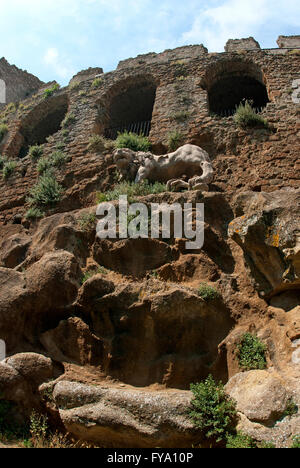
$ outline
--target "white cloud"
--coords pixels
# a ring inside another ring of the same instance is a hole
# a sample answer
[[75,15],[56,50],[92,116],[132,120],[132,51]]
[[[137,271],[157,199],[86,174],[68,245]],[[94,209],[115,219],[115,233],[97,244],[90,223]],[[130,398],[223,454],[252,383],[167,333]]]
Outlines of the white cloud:
[[48,66],[52,68],[52,69],[60,78],[65,79],[73,75],[75,72],[72,66],[65,60],[61,57],[57,49],[53,47],[52,48],[48,48],[44,56],[44,63]]
[[[223,50],[225,44],[229,38],[240,38],[250,36],[255,36],[256,32],[260,31],[262,27],[267,27],[271,24],[283,27],[286,25],[300,26],[300,4],[298,0],[287,0],[283,2],[279,0],[223,0],[222,5],[202,10],[196,17],[190,29],[182,34],[182,39],[184,43],[197,43],[202,42],[212,51],[218,52]],[[274,38],[274,48],[276,39]],[[279,29],[278,35],[281,33]]]

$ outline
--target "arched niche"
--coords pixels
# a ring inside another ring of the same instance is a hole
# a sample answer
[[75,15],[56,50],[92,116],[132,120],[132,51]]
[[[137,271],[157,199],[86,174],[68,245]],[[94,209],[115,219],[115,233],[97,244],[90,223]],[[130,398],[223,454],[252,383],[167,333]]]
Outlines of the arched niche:
[[98,115],[96,133],[104,134],[108,138],[115,139],[118,133],[126,130],[147,136],[150,134],[153,109],[155,102],[157,85],[151,76],[143,76],[139,75],[122,80],[114,85],[98,104]]
[[251,62],[242,61],[234,61],[222,60],[207,70],[205,77],[202,82],[202,86],[207,90],[208,94],[209,112],[221,116],[228,116],[233,115],[237,107],[241,102],[250,101],[255,109],[259,112],[266,106],[269,100],[265,77],[260,68],[255,64]]

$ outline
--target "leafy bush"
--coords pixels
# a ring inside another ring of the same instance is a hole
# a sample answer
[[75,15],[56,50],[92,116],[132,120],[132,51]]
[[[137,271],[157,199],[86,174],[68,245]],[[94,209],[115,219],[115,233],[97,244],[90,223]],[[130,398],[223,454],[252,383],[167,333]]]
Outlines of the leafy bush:
[[56,91],[60,89],[60,85],[57,83],[55,83],[52,87],[45,90],[44,93],[44,98],[48,98],[52,96]]
[[168,134],[168,147],[170,151],[175,151],[183,144],[184,138],[182,134],[176,130],[173,131]]
[[100,135],[95,134],[90,137],[88,146],[88,150],[97,153],[101,153],[105,151],[115,150],[115,142],[111,140],[109,140],[104,137]]
[[1,142],[6,134],[7,134],[8,130],[8,126],[4,123],[1,123],[0,126],[0,144]]
[[229,449],[272,449],[276,448],[274,444],[271,442],[259,442],[255,440],[251,437],[241,432],[237,432],[236,434],[229,434],[227,437],[227,441],[226,448]]
[[33,207],[31,207],[27,212],[25,215],[25,218],[29,220],[33,220],[43,218],[44,216],[44,212],[42,212],[39,208]]
[[97,203],[107,202],[115,200],[118,200],[121,195],[127,195],[129,200],[130,201],[134,200],[134,197],[145,196],[151,194],[155,194],[162,193],[167,191],[166,185],[158,182],[151,184],[147,181],[143,181],[145,182],[139,184],[128,182],[122,182],[115,186],[114,190],[104,193],[97,193]]
[[62,186],[57,182],[52,172],[48,171],[42,176],[40,178],[36,185],[31,189],[30,194],[28,201],[31,206],[42,207],[48,206],[52,206],[56,204],[60,201],[63,190]]
[[283,414],[283,418],[286,417],[290,416],[290,417],[295,415],[298,414],[298,407],[297,405],[292,398],[290,398],[287,403],[287,405],[285,410]]
[[252,449],[257,448],[257,445],[255,441],[249,436],[240,432],[236,433],[238,434],[231,435],[231,434],[227,436],[227,441],[226,448],[229,449]]
[[261,116],[257,114],[248,101],[244,102],[246,103],[241,103],[237,108],[236,112],[234,116],[234,121],[240,126],[244,128],[249,127],[261,127],[268,128],[269,126],[266,120]]
[[100,78],[97,78],[93,80],[92,85],[93,88],[97,88],[101,86],[103,82],[104,81]]
[[67,113],[63,121],[62,120],[61,126],[62,128],[66,128],[73,124],[76,120],[76,117],[71,113]]
[[6,161],[3,167],[3,178],[4,180],[8,180],[11,176],[15,170],[17,166],[17,163],[14,161]]
[[225,441],[227,432],[229,434],[236,425],[237,415],[236,404],[225,391],[222,383],[217,384],[211,375],[203,382],[195,385],[191,385],[191,390],[194,394],[194,398],[191,403],[193,408],[190,412],[190,416],[195,426],[196,427],[203,431],[204,435],[207,439],[213,439],[217,442]]
[[300,446],[300,434],[296,436],[293,439],[293,443],[291,448],[295,449],[298,448],[299,450]]
[[50,156],[41,158],[38,162],[37,169],[40,174],[44,173],[48,170],[52,168],[57,167],[59,168],[65,165],[69,160],[69,156],[68,156],[64,153],[62,151],[58,150],[50,154]]
[[77,222],[79,226],[83,231],[87,231],[91,229],[95,228],[95,224],[97,219],[95,213],[85,213],[79,218]]
[[261,342],[257,336],[250,333],[245,333],[242,337],[241,341],[238,345],[238,349],[237,354],[239,362],[240,368],[247,371],[259,369],[262,370],[267,367],[266,352],[267,349],[265,344]]
[[117,139],[115,143],[116,144],[116,148],[128,148],[134,151],[142,151],[146,152],[150,150],[151,148],[151,144],[148,138],[142,135],[138,135],[134,133],[130,132],[122,132],[124,133],[119,133]]
[[209,301],[214,300],[220,298],[221,295],[220,294],[215,288],[205,283],[201,284],[198,290],[198,295],[199,293],[200,297],[206,301]]
[[71,90],[75,90],[79,88],[81,83],[79,82],[81,81],[74,81],[69,85],[69,89]]
[[42,157],[43,153],[43,146],[41,145],[34,145],[29,148],[29,153],[28,153],[31,159],[35,162],[39,160]]

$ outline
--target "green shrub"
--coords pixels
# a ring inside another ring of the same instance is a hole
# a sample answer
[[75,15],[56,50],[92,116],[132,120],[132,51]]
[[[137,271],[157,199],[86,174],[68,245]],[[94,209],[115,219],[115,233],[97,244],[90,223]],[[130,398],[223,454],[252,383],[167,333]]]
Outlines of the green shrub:
[[69,89],[72,90],[77,90],[80,86],[81,82],[80,84],[80,81],[74,81],[69,85]]
[[31,159],[35,162],[39,160],[42,157],[43,153],[43,146],[41,145],[34,145],[29,148],[29,153],[28,153]]
[[229,434],[227,437],[227,441],[226,448],[229,449],[272,449],[276,448],[274,444],[271,442],[259,442],[254,439],[251,437],[241,432],[237,432],[236,434]]
[[100,135],[95,134],[90,137],[88,146],[88,150],[97,153],[101,153],[105,151],[115,150],[115,142],[111,140],[109,140],[104,137]]
[[107,202],[115,200],[118,200],[121,195],[127,195],[129,201],[133,201],[135,197],[146,196],[146,195],[163,193],[167,191],[166,185],[158,182],[151,184],[147,181],[138,184],[129,182],[122,182],[115,186],[114,190],[104,193],[97,193],[97,203]]
[[226,394],[222,383],[217,384],[211,375],[203,382],[195,385],[191,385],[191,390],[194,394],[194,398],[191,403],[192,409],[190,412],[190,416],[195,426],[201,430],[207,439],[213,439],[217,442],[225,441],[227,432],[229,434],[236,425],[237,417],[236,403]]
[[3,178],[4,180],[8,180],[14,172],[17,166],[17,163],[14,161],[6,161],[3,167]]
[[5,135],[6,135],[8,131],[8,127],[5,123],[1,123],[0,126],[0,143],[1,143]]
[[198,290],[198,293],[203,300],[208,301],[215,300],[219,298],[220,298],[221,295],[220,294],[215,288],[205,283],[204,283],[202,284],[201,284]]
[[52,96],[54,93],[60,89],[60,85],[57,83],[55,83],[52,87],[45,90],[44,93],[44,98],[48,98]]
[[300,434],[294,437],[293,438],[293,443],[291,447],[291,448],[295,449],[298,448],[299,450],[300,446]]
[[237,354],[239,362],[240,368],[246,371],[259,369],[262,370],[267,367],[266,353],[267,349],[265,344],[261,342],[261,341],[257,336],[250,333],[245,333],[242,337],[241,341],[238,345],[238,349]]
[[63,128],[66,128],[72,125],[76,120],[76,118],[73,113],[70,113],[68,112],[65,117],[61,124],[62,129]]
[[53,206],[57,204],[61,199],[62,194],[63,190],[62,186],[57,182],[52,172],[48,171],[42,176],[40,178],[36,185],[31,189],[30,194],[28,201],[31,206],[40,207]]
[[57,150],[49,155],[49,157],[45,157],[41,158],[38,162],[37,169],[40,174],[44,173],[48,170],[55,167],[60,168],[64,166],[69,160],[69,156],[59,150]]
[[183,144],[184,138],[182,134],[176,130],[173,131],[168,134],[168,147],[170,151],[175,151]]
[[95,224],[97,219],[95,213],[86,213],[82,215],[81,216],[77,222],[79,226],[83,231],[87,231],[91,229],[95,228]]
[[93,80],[92,85],[93,88],[97,88],[101,86],[103,82],[104,81],[100,78],[97,78]]
[[240,432],[236,433],[238,434],[231,435],[231,434],[227,436],[227,441],[226,448],[229,449],[252,449],[257,448],[257,445],[255,441],[249,436]]
[[291,417],[297,414],[298,414],[298,407],[297,405],[292,398],[290,398],[287,403],[287,405],[285,410],[283,414],[283,418],[286,417]]
[[40,219],[44,217],[44,212],[42,212],[39,208],[33,207],[32,207],[26,212],[25,217],[26,219],[31,220]]
[[117,139],[115,143],[116,144],[116,148],[128,148],[134,151],[142,151],[146,152],[150,150],[151,148],[151,144],[148,138],[142,135],[138,135],[134,133],[130,132],[122,132],[124,133],[119,133]]
[[261,116],[257,114],[248,101],[244,102],[246,103],[241,103],[237,108],[234,118],[235,123],[244,128],[249,127],[260,127],[267,128],[269,127],[267,121]]

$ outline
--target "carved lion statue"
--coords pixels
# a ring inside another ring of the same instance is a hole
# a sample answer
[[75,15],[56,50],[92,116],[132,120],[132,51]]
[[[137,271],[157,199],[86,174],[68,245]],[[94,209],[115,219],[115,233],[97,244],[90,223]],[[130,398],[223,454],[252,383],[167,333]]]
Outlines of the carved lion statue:
[[206,151],[195,145],[188,144],[181,147],[174,152],[165,155],[157,156],[149,152],[135,152],[126,148],[114,150],[114,159],[122,178],[133,181],[137,183],[147,179],[151,182],[160,182],[167,183],[168,189],[178,190],[184,188],[191,190],[197,190],[208,191],[208,184],[212,182],[214,173],[210,157]]

